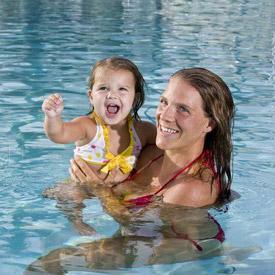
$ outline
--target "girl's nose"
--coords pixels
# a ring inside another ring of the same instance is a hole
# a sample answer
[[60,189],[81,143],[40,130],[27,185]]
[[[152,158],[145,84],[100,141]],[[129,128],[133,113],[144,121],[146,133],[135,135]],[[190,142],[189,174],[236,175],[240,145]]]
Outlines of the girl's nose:
[[113,98],[117,98],[118,97],[117,92],[114,91],[110,89],[107,94],[107,98],[109,99]]

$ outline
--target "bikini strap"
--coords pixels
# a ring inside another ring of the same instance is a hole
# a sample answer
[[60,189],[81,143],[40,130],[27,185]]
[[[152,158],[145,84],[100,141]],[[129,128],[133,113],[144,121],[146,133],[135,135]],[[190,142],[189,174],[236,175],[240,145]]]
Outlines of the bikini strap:
[[188,241],[199,251],[203,251],[203,249],[201,245],[195,240],[191,239],[188,234],[184,233],[180,233],[175,230],[175,227],[173,223],[171,226],[172,231],[175,233],[177,238],[183,239]]
[[154,195],[156,195],[160,192],[173,181],[181,174],[187,170],[192,167],[193,164],[203,157],[204,153],[204,150],[200,155],[184,167],[175,173],[175,175],[170,178],[161,188],[154,193]]
[[162,155],[159,155],[151,160],[145,165],[138,170],[137,170],[132,173],[124,180],[122,182],[133,180],[137,176],[146,168],[150,166],[151,164],[159,159],[164,156],[164,154],[160,154]]

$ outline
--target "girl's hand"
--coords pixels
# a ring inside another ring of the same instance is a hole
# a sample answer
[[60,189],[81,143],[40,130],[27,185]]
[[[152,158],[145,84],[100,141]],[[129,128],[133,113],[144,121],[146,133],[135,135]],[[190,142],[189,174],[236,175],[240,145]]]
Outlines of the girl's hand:
[[48,98],[47,97],[44,101],[42,105],[42,109],[46,116],[50,117],[48,118],[53,118],[61,115],[62,111],[63,113],[64,106],[62,97],[58,93],[50,95]]

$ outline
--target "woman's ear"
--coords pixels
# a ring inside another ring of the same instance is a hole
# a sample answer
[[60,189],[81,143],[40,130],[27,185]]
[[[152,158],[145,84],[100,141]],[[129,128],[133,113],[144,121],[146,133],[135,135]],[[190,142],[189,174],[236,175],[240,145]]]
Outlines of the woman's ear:
[[212,131],[216,126],[216,122],[213,120],[215,119],[209,118],[208,126],[206,127],[206,131],[204,132],[208,133]]

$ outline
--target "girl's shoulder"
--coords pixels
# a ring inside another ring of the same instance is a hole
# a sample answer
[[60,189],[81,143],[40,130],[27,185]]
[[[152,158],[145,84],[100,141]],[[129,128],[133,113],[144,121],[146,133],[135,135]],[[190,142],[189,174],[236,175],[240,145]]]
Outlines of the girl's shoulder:
[[72,120],[71,123],[75,123],[79,125],[83,130],[86,134],[84,139],[77,142],[77,146],[81,146],[89,142],[93,139],[96,134],[97,129],[96,127],[97,125],[95,120],[88,115],[84,116],[80,116]]
[[89,124],[96,125],[96,122],[94,118],[89,115],[83,115],[85,116],[80,116],[73,119],[72,122],[76,122],[85,124]]
[[92,131],[93,133],[96,129],[96,126],[97,124],[94,118],[93,118],[88,115],[84,116],[80,116],[75,118],[70,122],[75,123],[76,123],[80,125],[82,127],[88,132]]

